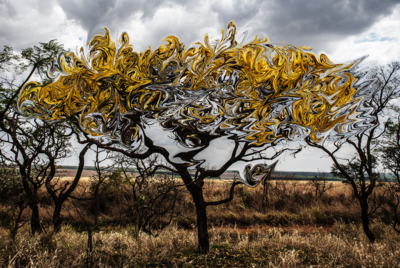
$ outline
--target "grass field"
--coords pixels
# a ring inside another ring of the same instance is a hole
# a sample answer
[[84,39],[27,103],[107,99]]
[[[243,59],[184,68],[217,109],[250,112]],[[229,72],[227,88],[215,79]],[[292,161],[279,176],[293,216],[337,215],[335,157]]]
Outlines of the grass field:
[[[314,193],[314,188],[308,182],[290,181],[272,181],[265,196],[263,186],[252,189],[240,186],[236,188],[234,201],[226,204],[208,208],[208,216],[211,245],[211,252],[204,256],[197,254],[197,235],[195,225],[195,207],[188,193],[182,188],[183,194],[178,203],[179,214],[167,228],[156,238],[142,232],[137,234],[127,213],[130,192],[129,187],[120,189],[101,203],[101,212],[98,226],[94,229],[92,253],[88,249],[88,234],[85,227],[93,216],[87,203],[75,203],[69,199],[63,208],[64,225],[61,232],[55,234],[50,226],[53,205],[43,189],[40,213],[46,233],[30,237],[28,224],[21,228],[14,243],[8,236],[6,207],[2,207],[0,237],[1,267],[399,267],[400,259],[400,237],[391,227],[383,204],[372,216],[372,229],[377,237],[377,243],[370,245],[361,229],[358,202],[352,195],[350,187],[339,182],[331,182],[333,187],[317,198]],[[208,200],[219,200],[228,196],[230,181],[207,180],[205,187],[205,194]],[[78,192],[89,188],[89,181],[82,180]],[[28,209],[24,211],[23,218],[28,222],[30,214]]]

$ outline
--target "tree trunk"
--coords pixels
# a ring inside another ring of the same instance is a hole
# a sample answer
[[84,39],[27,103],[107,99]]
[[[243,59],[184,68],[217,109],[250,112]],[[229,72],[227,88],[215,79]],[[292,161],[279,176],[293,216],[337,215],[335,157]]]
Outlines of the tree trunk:
[[196,207],[197,218],[198,238],[198,245],[199,253],[202,254],[207,254],[209,251],[209,237],[207,223],[207,216],[206,207],[203,196],[201,190],[199,190],[196,195],[193,195],[193,199],[195,203]]
[[20,224],[22,214],[25,208],[24,206],[18,205],[18,210],[19,208],[18,214],[15,220],[11,225],[10,230],[10,236],[12,240],[12,241],[16,241],[15,240],[19,227],[19,222]]
[[179,174],[181,175],[182,179],[185,183],[186,187],[190,193],[192,197],[195,204],[196,210],[197,219],[198,237],[198,249],[200,254],[207,254],[209,251],[209,239],[207,223],[207,217],[206,206],[203,195],[202,186],[198,185],[199,184],[194,184],[190,174],[186,168],[180,168],[182,169],[177,168]]
[[94,203],[95,201],[94,207],[95,205],[94,212],[94,224],[96,227],[98,223],[99,211],[100,206],[99,195],[100,181],[96,186],[94,196]]
[[59,202],[61,203],[55,203],[55,207],[53,213],[52,224],[53,222],[54,231],[59,232],[61,229],[62,219],[60,214],[62,209],[63,202]]
[[39,215],[39,209],[37,204],[36,203],[32,203],[28,206],[31,208],[31,229],[32,235],[35,235],[37,233],[42,233],[42,228],[40,224]]
[[361,211],[362,217],[362,223],[364,232],[368,238],[371,244],[373,244],[375,241],[375,236],[372,232],[369,227],[369,222],[368,205],[367,200],[360,200]]
[[269,189],[269,185],[267,180],[265,179],[263,182],[263,192],[262,205],[263,209],[266,209],[268,205],[269,201],[268,191]]

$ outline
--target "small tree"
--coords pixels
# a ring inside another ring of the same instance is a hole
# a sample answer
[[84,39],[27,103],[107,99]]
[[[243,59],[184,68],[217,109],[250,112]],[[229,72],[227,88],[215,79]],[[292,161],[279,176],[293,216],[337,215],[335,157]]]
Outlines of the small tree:
[[307,186],[310,186],[313,191],[315,195],[315,200],[317,203],[318,199],[319,198],[320,198],[329,190],[333,188],[333,184],[328,182],[328,180],[327,175],[320,171],[318,176],[314,176],[307,184]]
[[[112,155],[108,152],[98,147],[94,151],[96,154],[95,158],[93,162],[96,174],[89,178],[91,185],[91,190],[93,198],[94,216],[94,226],[97,227],[98,223],[100,208],[100,197],[101,199],[100,193],[101,187],[106,183],[109,178],[113,176],[113,173],[115,165],[114,163],[110,164],[106,164],[105,161],[112,159]],[[102,159],[101,154],[105,153],[106,155]]]
[[[360,205],[363,230],[371,243],[375,242],[375,236],[369,228],[371,214],[377,209],[377,206],[370,207],[370,198],[373,193],[378,181],[380,177],[379,170],[379,160],[374,152],[377,144],[386,132],[388,124],[383,130],[384,113],[389,107],[390,103],[400,95],[400,82],[398,76],[398,71],[400,67],[398,63],[392,63],[387,68],[381,67],[376,70],[371,78],[375,81],[372,85],[371,95],[363,105],[364,111],[370,111],[371,124],[373,124],[373,128],[364,128],[355,136],[349,137],[344,140],[339,140],[334,143],[334,150],[330,149],[329,143],[319,144],[307,139],[308,144],[325,152],[333,161],[332,173],[336,176],[342,178],[345,182],[350,184],[357,199]],[[345,163],[339,161],[344,158],[342,158],[337,154],[344,145],[348,145],[353,148],[355,153],[354,157],[347,158]]]
[[[50,171],[45,181],[45,186],[48,193],[51,197],[53,201],[54,205],[52,220],[53,226],[55,231],[60,231],[61,227],[62,221],[61,213],[63,204],[71,195],[78,185],[85,165],[85,155],[90,147],[91,147],[92,143],[88,142],[80,151],[78,157],[78,167],[76,171],[75,175],[72,181],[61,180],[56,177],[56,170],[57,160],[65,158],[67,156],[59,153],[67,150],[67,146],[63,144],[58,143],[52,150],[47,150],[45,153],[48,159],[48,164],[50,168]],[[66,129],[59,129],[60,132]],[[57,138],[56,141],[60,141]],[[59,152],[56,150],[59,149]]]
[[[60,213],[63,204],[77,185],[84,165],[84,156],[88,147],[83,148],[79,156],[79,167],[72,183],[58,180],[56,174],[58,161],[70,155],[70,138],[76,132],[69,124],[58,122],[52,124],[36,119],[27,118],[21,115],[16,108],[17,98],[24,84],[35,75],[39,76],[44,84],[52,82],[54,78],[48,75],[59,67],[57,57],[66,50],[54,40],[31,48],[23,49],[20,55],[15,55],[10,47],[6,47],[0,54],[0,69],[3,73],[0,79],[0,136],[0,155],[3,165],[11,165],[19,170],[19,174],[26,197],[26,201],[32,212],[31,221],[32,233],[41,232],[39,217],[39,189],[44,185],[54,202],[53,221],[54,229],[59,230],[61,223]],[[16,77],[21,78],[28,69],[29,71],[21,85],[15,85]],[[9,75],[14,71],[14,75],[11,79]]]
[[[44,152],[48,140],[44,139],[52,127],[45,129],[48,125],[36,120],[26,120],[17,112],[16,107],[17,98],[20,93],[23,86],[34,74],[39,75],[47,83],[51,81],[51,77],[47,76],[47,70],[53,70],[56,65],[54,59],[56,56],[65,51],[61,45],[53,40],[48,43],[41,43],[33,48],[23,49],[21,55],[15,55],[10,47],[5,47],[3,51],[0,55],[0,69],[2,72],[0,79],[1,92],[0,114],[1,148],[0,153],[4,164],[14,164],[19,170],[23,188],[26,194],[28,204],[32,212],[31,223],[32,233],[40,232],[41,228],[39,220],[38,197],[37,193],[39,188],[43,185],[45,176],[48,175],[49,167],[42,166],[44,160],[40,158],[40,154]],[[20,75],[28,69],[30,69],[23,82],[19,85],[15,85],[16,75]],[[8,74],[15,70],[14,76],[10,78]]]
[[128,213],[132,221],[135,228],[135,237],[138,237],[139,231],[143,231],[150,235],[156,236],[176,218],[180,213],[177,208],[177,204],[183,195],[183,191],[181,189],[184,185],[179,184],[173,177],[169,170],[163,170],[158,168],[169,166],[162,161],[162,157],[154,155],[144,160],[130,158],[123,155],[118,155],[115,159],[118,168],[125,182],[131,186],[132,200],[130,200],[128,208]]
[[378,146],[376,151],[378,154],[380,161],[384,168],[384,172],[389,172],[389,176],[384,176],[386,189],[386,202],[389,206],[390,210],[388,214],[390,215],[392,226],[395,231],[400,234],[400,133],[399,118],[400,110],[397,106],[393,106],[389,119],[386,123],[386,130],[379,141]]
[[[48,181],[54,178],[51,174],[51,163],[44,155],[52,151],[56,146],[65,144],[65,140],[56,139],[52,140],[51,137],[57,127],[55,124],[51,125],[45,123],[38,120],[24,121],[19,114],[14,113],[12,117],[7,117],[8,123],[7,133],[4,133],[0,141],[0,157],[4,165],[11,165],[19,171],[19,177],[21,180],[23,189],[26,196],[26,201],[31,210],[31,225],[32,233],[41,232],[42,229],[40,224],[39,209],[40,196],[39,193],[40,188]],[[65,148],[60,147],[61,151],[57,150],[56,158],[64,156]]]
[[6,215],[2,215],[5,221],[9,228],[9,233],[12,240],[14,240],[17,234],[19,228],[25,225],[26,221],[22,217],[24,210],[28,207],[26,195],[23,190],[22,182],[21,182],[18,171],[12,166],[6,166],[2,165],[0,168],[0,203],[7,207]]
[[54,201],[54,208],[52,222],[56,231],[60,230],[61,223],[61,219],[60,215],[63,204],[75,189],[79,181],[84,165],[84,156],[91,144],[90,143],[82,149],[79,155],[79,166],[73,181],[60,180],[57,175],[58,162],[68,156],[70,152],[70,139],[73,132],[65,125],[58,123],[49,124],[39,120],[26,120],[16,113],[13,113],[13,120],[8,118],[8,133],[4,133],[0,140],[0,156],[1,162],[5,165],[11,165],[19,170],[19,178],[26,196],[26,201],[32,212],[31,225],[33,233],[41,231],[39,220],[39,211],[38,204],[40,201],[40,196],[39,191],[43,185]]

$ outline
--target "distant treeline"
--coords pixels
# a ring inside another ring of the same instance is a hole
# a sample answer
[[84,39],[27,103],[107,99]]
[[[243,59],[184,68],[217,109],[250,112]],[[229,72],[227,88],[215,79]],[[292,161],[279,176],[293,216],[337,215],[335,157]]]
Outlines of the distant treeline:
[[[317,177],[324,178],[328,181],[340,181],[340,179],[335,177],[330,173],[320,172],[307,172],[299,171],[295,172],[291,171],[275,171],[271,176],[273,180],[310,180]],[[235,170],[226,170],[224,178],[234,178],[235,174],[239,174],[239,172]],[[169,175],[173,175],[180,178],[179,174],[166,170],[160,170],[155,173],[158,175],[166,174]],[[61,169],[73,169],[71,170],[77,169],[77,166],[62,166]],[[86,166],[83,170],[95,170],[95,167],[91,166]],[[193,170],[189,170],[192,175],[196,174],[194,168]],[[134,168],[131,169],[132,173],[138,171]]]

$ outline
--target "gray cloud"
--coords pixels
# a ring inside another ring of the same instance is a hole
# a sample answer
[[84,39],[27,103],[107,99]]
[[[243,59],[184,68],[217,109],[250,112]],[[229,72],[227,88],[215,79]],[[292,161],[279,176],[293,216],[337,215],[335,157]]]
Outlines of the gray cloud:
[[374,23],[384,16],[391,14],[394,8],[399,2],[398,0],[388,1],[383,2],[374,0],[355,0],[321,1],[317,0],[305,1],[286,0],[274,1],[259,1],[251,6],[240,0],[234,0],[232,8],[228,8],[215,4],[213,5],[213,9],[218,12],[221,23],[226,23],[230,20],[234,19],[236,23],[244,25],[247,22],[252,21],[258,24],[258,30],[264,32],[270,37],[270,41],[277,42],[293,43],[301,46],[305,45],[315,47],[317,51],[330,49],[338,39],[357,34],[364,31]]
[[279,43],[283,41],[303,46],[315,47],[317,52],[331,50],[339,39],[360,33],[365,30],[382,17],[391,14],[398,0],[388,0],[384,2],[373,0],[355,0],[321,1],[317,0],[305,1],[292,0],[248,1],[239,0],[210,2],[188,1],[157,1],[150,4],[147,0],[131,1],[124,0],[120,1],[110,0],[95,1],[59,0],[60,5],[67,15],[67,18],[72,19],[81,24],[88,32],[88,40],[105,25],[115,32],[125,27],[134,15],[138,15],[145,25],[153,20],[157,20],[156,13],[163,8],[174,7],[183,8],[188,17],[193,16],[197,18],[198,22],[180,22],[175,25],[160,25],[156,28],[147,27],[151,33],[145,36],[151,40],[142,40],[143,43],[152,44],[159,43],[160,39],[171,33],[178,34],[185,41],[191,42],[201,38],[204,33],[199,33],[199,28],[208,26],[208,16],[199,17],[198,10],[203,8],[207,10],[209,16],[217,15],[217,23],[211,23],[215,27],[224,28],[227,23],[232,20],[239,26],[244,27],[250,25],[254,32],[265,33],[269,36],[270,41]]
[[[170,34],[178,35],[186,45],[203,38],[204,32],[214,28],[214,33],[219,33],[231,19],[239,26],[239,30],[250,27],[255,33],[266,33],[271,41],[278,43],[283,42],[316,47],[316,52],[332,50],[337,42],[349,36],[361,33],[382,17],[390,15],[400,0],[388,0],[384,2],[373,0],[350,0],[326,1],[312,0],[308,1],[290,0],[251,1],[237,0],[206,1],[160,0],[155,1],[141,0],[136,1],[122,0],[58,0],[58,2],[46,0],[29,1],[19,0],[12,1],[0,0],[0,21],[2,25],[0,32],[0,45],[6,44],[22,47],[38,41],[44,42],[54,38],[59,38],[60,28],[66,21],[55,22],[51,17],[55,10],[62,10],[68,20],[78,24],[87,31],[88,40],[106,25],[114,34],[122,29],[131,29],[136,27],[131,22],[138,19],[145,28],[140,30],[139,40],[133,40],[138,47],[144,48],[148,45],[158,45],[161,39]],[[173,14],[171,18],[161,18],[163,10],[169,10]],[[163,19],[163,23],[156,23]],[[14,44],[6,40],[12,40]]]
[[58,2],[66,14],[68,19],[72,19],[81,24],[84,29],[88,31],[88,40],[103,27],[107,27],[112,30],[116,31],[123,27],[125,23],[129,21],[132,16],[136,14],[140,14],[145,19],[153,16],[156,11],[160,7],[163,2],[161,0],[153,1],[150,5],[147,0],[130,1],[126,0],[119,1],[115,0],[89,0],[85,1],[75,0],[59,0]]
[[48,42],[49,40],[57,38],[58,34],[53,29],[58,28],[64,23],[56,20],[60,18],[55,11],[55,5],[53,0],[40,0],[32,1],[16,0],[10,1],[4,0],[0,0],[0,49],[2,49],[3,45],[9,45],[17,50],[38,44],[38,42]]
[[112,19],[109,13],[116,7],[117,1],[115,0],[84,1],[74,0],[59,0],[59,4],[66,14],[68,19],[74,20],[87,30],[89,35],[93,35],[93,31],[103,20],[108,18]]
[[14,17],[17,13],[15,8],[9,1],[5,0],[0,0],[0,13],[3,17],[3,15],[11,17]]

